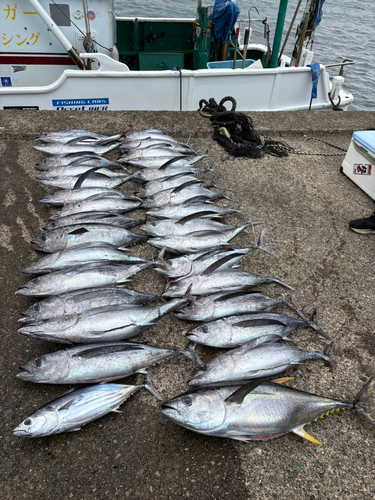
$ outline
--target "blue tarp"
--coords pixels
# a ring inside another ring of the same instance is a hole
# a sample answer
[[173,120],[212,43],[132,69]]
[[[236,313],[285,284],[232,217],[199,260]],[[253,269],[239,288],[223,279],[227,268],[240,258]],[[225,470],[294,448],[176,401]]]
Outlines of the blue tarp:
[[240,12],[240,8],[235,0],[216,0],[215,3],[212,17],[213,25],[213,32],[215,41],[220,42],[226,42],[230,40],[230,37],[237,19]]
[[316,11],[315,16],[312,22],[312,26],[315,27],[321,22],[321,19],[323,15],[322,7],[325,1],[326,0],[318,0],[317,3],[316,7]]
[[320,73],[320,65],[319,63],[315,63],[311,65],[310,64],[311,69],[312,81],[312,86],[311,99],[316,98],[317,98],[317,89]]

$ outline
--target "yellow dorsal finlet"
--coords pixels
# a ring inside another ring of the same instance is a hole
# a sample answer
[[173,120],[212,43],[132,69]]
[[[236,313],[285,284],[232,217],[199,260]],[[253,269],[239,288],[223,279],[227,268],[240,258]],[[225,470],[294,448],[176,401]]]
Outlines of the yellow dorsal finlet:
[[316,444],[323,444],[307,433],[303,427],[298,427],[300,428],[293,429],[292,432],[309,441]]
[[282,384],[284,383],[295,379],[295,377],[282,377],[284,378],[280,378],[272,380],[273,383]]

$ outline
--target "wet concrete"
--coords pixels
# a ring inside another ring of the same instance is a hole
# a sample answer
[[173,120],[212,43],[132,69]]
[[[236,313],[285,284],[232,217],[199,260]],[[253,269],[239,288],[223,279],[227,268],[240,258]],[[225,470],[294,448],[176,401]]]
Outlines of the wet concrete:
[[[328,156],[292,154],[285,158],[266,157],[260,160],[232,159],[211,139],[211,123],[196,113],[134,112],[104,113],[2,112],[0,116],[0,201],[1,205],[0,248],[2,279],[2,333],[0,427],[2,445],[0,467],[1,498],[80,499],[130,498],[151,499],[171,498],[222,499],[370,499],[374,497],[375,468],[373,459],[375,429],[354,412],[347,411],[319,421],[308,427],[308,432],[324,444],[318,446],[291,434],[272,441],[244,443],[198,435],[183,429],[162,418],[158,411],[159,402],[146,391],[139,391],[123,405],[123,414],[113,413],[84,427],[78,432],[36,439],[11,437],[11,430],[39,407],[65,392],[69,387],[26,384],[13,379],[20,365],[59,346],[17,335],[17,318],[34,300],[13,295],[18,287],[30,279],[20,271],[40,255],[29,248],[29,241],[39,233],[53,211],[37,202],[48,190],[36,182],[34,164],[44,156],[32,149],[35,137],[43,132],[79,128],[110,134],[135,129],[160,128],[183,141],[189,139],[196,149],[213,154],[222,177],[216,179],[255,221],[262,221],[266,232],[266,244],[280,255],[279,259],[253,254],[244,260],[242,267],[258,274],[275,275],[296,289],[296,304],[307,316],[317,306],[319,323],[336,341],[334,356],[338,366],[332,367],[319,363],[303,365],[293,370],[294,387],[351,401],[367,379],[375,374],[373,313],[374,309],[374,236],[357,235],[348,229],[348,220],[372,214],[374,201],[338,171],[344,155],[329,156],[339,151],[323,143],[306,139],[304,134],[328,141],[346,150],[353,131],[375,127],[375,112],[251,113],[258,132],[283,141],[307,153],[324,153]],[[196,369],[187,359],[177,358],[154,367],[152,374],[154,384],[165,400],[185,390],[187,380]],[[180,321],[169,315],[138,339],[155,345],[181,348],[186,344],[184,334],[193,324]],[[160,293],[164,287],[161,277],[150,271],[145,271],[134,278],[129,286],[144,292]],[[327,344],[310,330],[301,330],[291,337],[296,346],[322,351]],[[274,284],[259,288],[273,297],[288,298],[288,292]],[[133,249],[131,253],[153,258],[157,251],[145,244]],[[234,241],[236,246],[245,247],[255,242],[253,234],[240,234]],[[218,350],[198,347],[197,351],[205,361],[214,357]],[[243,218],[228,215],[226,222],[240,224]],[[121,189],[132,193],[137,185],[129,184]],[[128,381],[142,381],[135,376]],[[141,216],[141,211],[129,215]]]

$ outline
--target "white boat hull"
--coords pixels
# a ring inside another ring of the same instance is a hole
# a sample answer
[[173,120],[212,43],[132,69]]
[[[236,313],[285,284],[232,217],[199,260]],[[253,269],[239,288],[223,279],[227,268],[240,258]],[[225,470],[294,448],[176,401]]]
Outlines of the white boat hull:
[[[199,107],[199,100],[213,97],[218,103],[224,96],[233,96],[237,102],[237,111],[268,111],[309,110],[312,84],[310,67],[288,67],[272,69],[203,70],[191,71],[187,70],[177,71],[129,71],[125,65],[116,62],[100,54],[101,66],[99,70],[86,71],[74,70],[65,70],[55,82],[45,86],[23,87],[0,87],[0,109],[15,108],[34,108],[42,110],[93,110],[98,111],[137,110],[196,111]],[[311,110],[332,109],[328,96],[330,88],[329,76],[322,65],[318,88],[317,98],[312,101]],[[353,99],[351,94],[341,91],[341,107],[346,107]],[[109,59],[109,65],[114,66],[115,71],[105,69],[105,59]]]

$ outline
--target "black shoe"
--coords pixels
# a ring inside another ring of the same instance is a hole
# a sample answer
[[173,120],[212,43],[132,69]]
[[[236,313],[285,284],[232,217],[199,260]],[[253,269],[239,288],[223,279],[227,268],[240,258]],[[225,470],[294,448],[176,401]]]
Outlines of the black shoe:
[[371,217],[354,220],[349,222],[349,226],[352,231],[362,234],[366,234],[375,233],[375,212],[370,216]]

